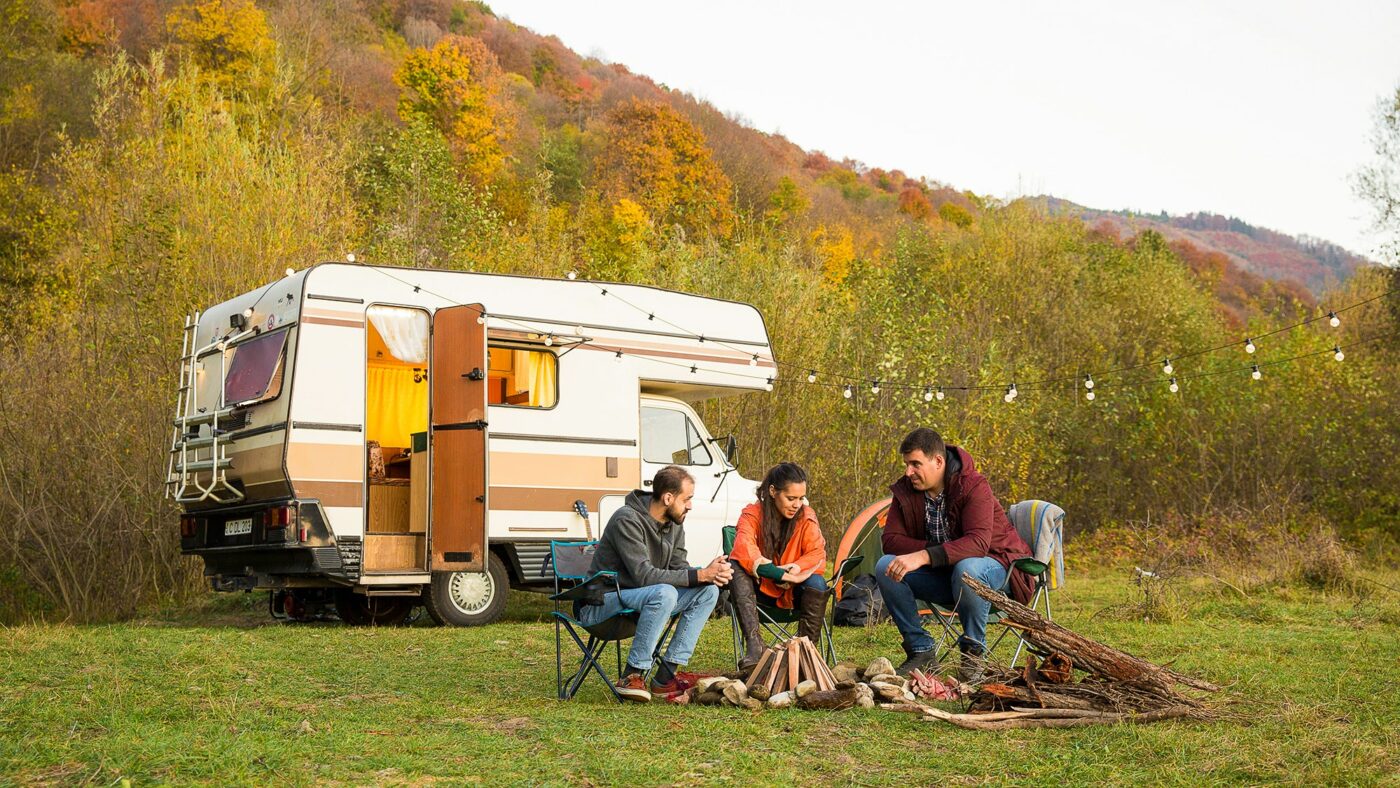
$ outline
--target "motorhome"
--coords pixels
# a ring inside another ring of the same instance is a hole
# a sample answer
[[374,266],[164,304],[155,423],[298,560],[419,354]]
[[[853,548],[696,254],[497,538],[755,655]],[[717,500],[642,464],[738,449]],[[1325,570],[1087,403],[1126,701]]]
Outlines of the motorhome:
[[694,508],[684,525],[691,564],[703,565],[721,552],[721,531],[754,496],[755,484],[735,471],[733,437],[714,438],[691,406],[698,401],[770,389],[777,373],[763,318],[753,306],[646,286],[323,262],[187,318],[167,483],[181,507],[181,552],[201,557],[213,588],[224,591],[268,590],[274,615],[302,618],[331,605],[348,623],[399,623],[421,604],[439,624],[486,624],[502,614],[509,588],[542,589],[552,583],[548,562],[550,540],[595,539],[630,490],[646,487],[655,471],[671,463],[686,467],[697,481]]

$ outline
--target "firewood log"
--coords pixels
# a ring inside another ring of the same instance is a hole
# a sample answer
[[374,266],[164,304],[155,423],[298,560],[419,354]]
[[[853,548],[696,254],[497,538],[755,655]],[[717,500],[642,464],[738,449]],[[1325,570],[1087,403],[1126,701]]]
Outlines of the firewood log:
[[844,690],[815,691],[799,698],[797,702],[798,707],[804,709],[812,709],[835,710],[851,708],[855,706],[860,696],[854,689]]

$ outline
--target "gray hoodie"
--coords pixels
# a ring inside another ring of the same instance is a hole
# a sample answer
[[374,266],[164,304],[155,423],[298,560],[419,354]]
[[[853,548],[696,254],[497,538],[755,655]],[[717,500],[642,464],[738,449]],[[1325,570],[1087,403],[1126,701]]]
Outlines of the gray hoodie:
[[660,523],[653,519],[649,510],[653,494],[639,489],[628,494],[622,507],[613,514],[605,528],[592,561],[591,572],[610,571],[617,573],[620,587],[626,589],[662,584],[684,587],[698,586],[698,569],[689,566],[685,545],[683,526],[670,521]]

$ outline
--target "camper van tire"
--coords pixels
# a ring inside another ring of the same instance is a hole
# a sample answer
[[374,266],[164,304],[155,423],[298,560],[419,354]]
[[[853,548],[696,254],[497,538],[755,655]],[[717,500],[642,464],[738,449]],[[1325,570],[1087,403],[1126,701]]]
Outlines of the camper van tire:
[[494,622],[504,610],[509,590],[509,579],[504,562],[493,552],[488,554],[487,571],[483,573],[469,572],[433,572],[430,587],[423,593],[423,602],[430,616],[439,624],[455,626],[478,626]]
[[411,597],[371,597],[357,593],[349,589],[341,589],[336,592],[335,603],[336,610],[343,622],[351,626],[399,626],[407,620],[417,600]]

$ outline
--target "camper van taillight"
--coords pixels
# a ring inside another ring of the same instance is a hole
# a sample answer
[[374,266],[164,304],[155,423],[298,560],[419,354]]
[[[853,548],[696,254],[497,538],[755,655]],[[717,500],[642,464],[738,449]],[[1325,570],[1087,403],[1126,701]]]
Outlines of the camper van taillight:
[[197,519],[190,515],[183,515],[180,519],[180,533],[182,538],[191,538],[195,536]]
[[284,528],[290,525],[293,520],[293,507],[289,506],[283,506],[272,509],[268,512],[267,527],[272,528]]

